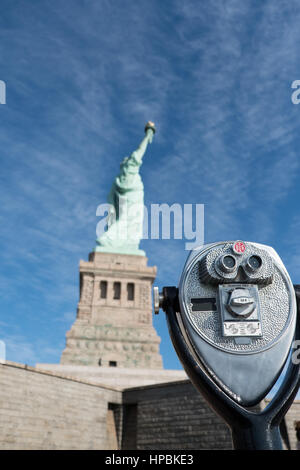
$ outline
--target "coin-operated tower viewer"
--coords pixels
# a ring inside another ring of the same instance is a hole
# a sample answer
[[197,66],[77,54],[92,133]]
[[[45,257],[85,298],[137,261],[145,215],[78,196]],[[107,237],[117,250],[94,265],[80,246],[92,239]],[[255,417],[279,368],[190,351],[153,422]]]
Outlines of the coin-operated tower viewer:
[[[209,244],[192,251],[185,264],[178,287],[165,287],[160,295],[154,287],[154,300],[156,312],[162,307],[165,312],[173,344],[187,373],[196,387],[204,396],[212,407],[227,423],[232,431],[233,442],[236,449],[282,449],[279,428],[280,423],[296,395],[299,385],[299,361],[293,361],[294,339],[300,339],[299,326],[299,313],[297,318],[297,302],[298,288],[294,286],[278,254],[271,247],[251,242],[229,241]],[[263,411],[255,412],[250,408],[260,403],[274,385],[286,364],[287,370],[280,389]]]

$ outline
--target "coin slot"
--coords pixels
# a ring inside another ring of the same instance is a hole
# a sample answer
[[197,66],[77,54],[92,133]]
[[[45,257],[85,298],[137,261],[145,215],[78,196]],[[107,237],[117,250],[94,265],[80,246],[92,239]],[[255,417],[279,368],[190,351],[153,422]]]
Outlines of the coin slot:
[[217,311],[216,300],[216,298],[193,298],[192,300],[191,298],[192,307],[192,311]]

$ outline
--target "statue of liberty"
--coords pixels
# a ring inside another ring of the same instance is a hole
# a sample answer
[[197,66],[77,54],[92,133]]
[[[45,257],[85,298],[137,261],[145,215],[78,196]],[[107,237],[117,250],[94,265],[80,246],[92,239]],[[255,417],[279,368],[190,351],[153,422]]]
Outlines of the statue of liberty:
[[96,239],[97,244],[94,251],[99,252],[103,252],[140,255],[145,256],[145,252],[139,249],[139,244],[143,234],[144,200],[144,186],[139,172],[145,152],[149,143],[151,143],[155,132],[155,126],[153,122],[149,121],[145,127],[145,136],[137,149],[129,157],[125,157],[120,166],[120,172],[113,182],[108,198],[108,215],[106,220],[107,226],[107,230]]

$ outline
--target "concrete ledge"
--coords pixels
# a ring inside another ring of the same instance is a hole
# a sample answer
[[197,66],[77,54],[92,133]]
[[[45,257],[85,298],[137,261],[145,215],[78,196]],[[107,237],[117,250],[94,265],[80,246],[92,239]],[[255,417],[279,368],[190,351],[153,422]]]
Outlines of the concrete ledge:
[[51,376],[66,380],[93,386],[110,390],[115,391],[121,391],[121,389],[104,384],[100,383],[97,381],[95,382],[91,380],[86,379],[82,379],[79,377],[73,376],[66,373],[64,371],[56,370],[45,369],[24,364],[18,363],[11,361],[7,361],[0,363],[0,367],[11,367],[19,369],[23,369],[31,372],[38,373],[38,374]]
[[171,383],[189,379],[183,370],[146,369],[109,367],[86,366],[59,364],[37,364],[36,369],[44,371],[51,371],[52,373],[67,376],[74,377],[80,381],[89,382],[103,386],[111,387],[118,390],[123,390],[128,388],[150,386],[150,385]]

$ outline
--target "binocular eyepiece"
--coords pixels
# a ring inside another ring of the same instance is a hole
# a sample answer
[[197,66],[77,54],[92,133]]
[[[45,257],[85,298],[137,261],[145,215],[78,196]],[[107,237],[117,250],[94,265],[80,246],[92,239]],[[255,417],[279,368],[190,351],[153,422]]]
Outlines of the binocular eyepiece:
[[241,282],[261,284],[271,284],[274,272],[272,258],[267,251],[251,244],[246,246],[243,242],[236,242],[233,244],[227,243],[221,247],[218,246],[211,249],[201,260],[199,267],[199,272],[200,278],[203,283],[217,284],[231,282]]

